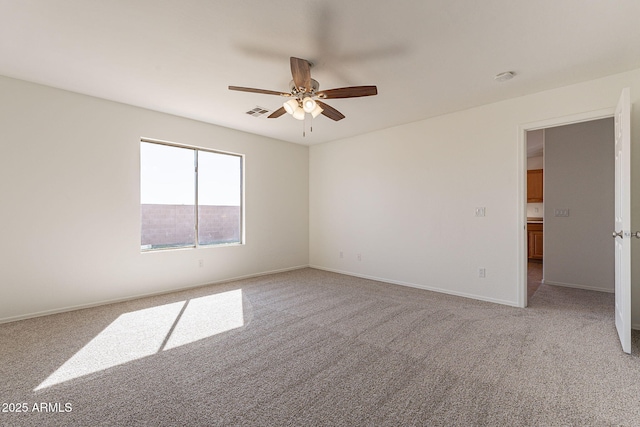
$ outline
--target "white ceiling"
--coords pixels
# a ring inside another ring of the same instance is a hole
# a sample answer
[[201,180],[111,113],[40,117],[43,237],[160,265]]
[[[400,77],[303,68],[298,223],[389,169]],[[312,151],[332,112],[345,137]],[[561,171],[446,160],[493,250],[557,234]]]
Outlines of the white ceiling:
[[[640,0],[589,1],[585,0],[273,0],[0,0],[0,74],[173,114],[296,143],[313,144],[343,138],[480,105],[608,75],[640,67]],[[275,111],[285,99],[277,96],[228,91],[229,84],[287,92],[290,78],[289,56],[307,59],[313,63],[312,74],[322,88],[377,84],[379,96],[326,101],[347,116],[338,123],[321,116],[313,120],[313,133],[302,138],[302,123],[287,115],[274,119],[252,117],[244,113],[258,105]],[[517,72],[517,78],[504,83],[494,82],[493,75],[510,70]]]

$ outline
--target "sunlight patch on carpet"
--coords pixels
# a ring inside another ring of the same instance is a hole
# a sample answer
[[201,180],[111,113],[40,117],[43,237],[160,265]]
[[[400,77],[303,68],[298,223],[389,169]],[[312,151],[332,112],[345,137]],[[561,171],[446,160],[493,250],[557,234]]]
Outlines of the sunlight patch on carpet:
[[155,354],[161,351],[179,347],[244,325],[242,290],[236,290],[122,314],[74,355],[37,387],[35,391]]
[[241,290],[231,291],[190,300],[188,304],[165,345],[164,350],[174,348],[230,330],[243,326],[244,320]]

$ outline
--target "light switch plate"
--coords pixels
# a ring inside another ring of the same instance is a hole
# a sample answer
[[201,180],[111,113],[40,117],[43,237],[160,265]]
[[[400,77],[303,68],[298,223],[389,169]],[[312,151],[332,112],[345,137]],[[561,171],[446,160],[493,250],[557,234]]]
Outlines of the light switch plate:
[[554,209],[554,216],[557,217],[569,217],[569,209],[567,208],[560,208],[558,209]]
[[486,213],[486,208],[484,207],[479,207],[475,208],[475,216],[478,217],[484,217]]

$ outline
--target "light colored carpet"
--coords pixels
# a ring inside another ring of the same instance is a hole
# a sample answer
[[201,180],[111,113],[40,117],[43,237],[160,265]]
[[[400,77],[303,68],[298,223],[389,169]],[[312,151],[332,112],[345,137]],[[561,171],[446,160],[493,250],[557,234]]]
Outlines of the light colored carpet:
[[[0,402],[27,404],[27,413],[0,413],[0,425],[15,426],[131,426],[135,425],[350,426],[581,426],[640,425],[640,361],[638,355],[639,335],[634,331],[634,356],[622,354],[614,327],[612,294],[541,285],[525,310],[309,269],[304,269],[144,299],[0,325]],[[33,412],[33,408],[43,403],[53,412]],[[141,351],[154,341],[149,354]],[[225,321],[222,312],[234,313]]]

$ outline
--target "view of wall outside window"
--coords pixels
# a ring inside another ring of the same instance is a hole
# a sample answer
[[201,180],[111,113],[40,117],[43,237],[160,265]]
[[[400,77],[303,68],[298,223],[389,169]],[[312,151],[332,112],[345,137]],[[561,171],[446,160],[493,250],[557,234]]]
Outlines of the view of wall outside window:
[[141,146],[141,250],[193,247],[200,245],[216,245],[242,242],[242,156],[180,147],[142,141]]

